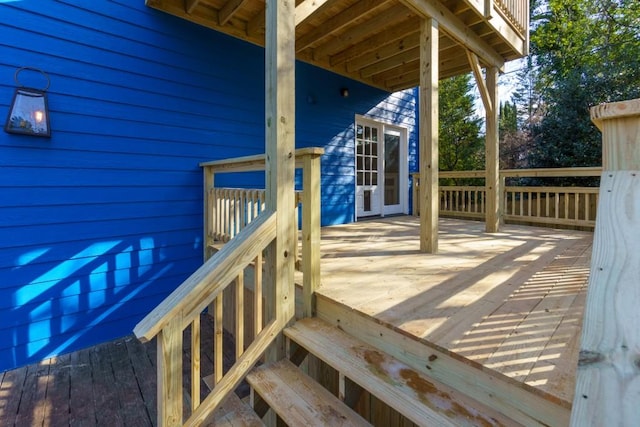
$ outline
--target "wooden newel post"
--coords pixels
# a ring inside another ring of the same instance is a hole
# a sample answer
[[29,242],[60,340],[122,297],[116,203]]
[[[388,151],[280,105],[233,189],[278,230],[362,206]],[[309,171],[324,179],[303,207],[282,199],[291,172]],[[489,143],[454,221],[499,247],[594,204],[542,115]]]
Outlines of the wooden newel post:
[[593,252],[581,343],[581,347],[571,421],[571,426],[635,426],[640,419],[640,99],[601,105],[591,108],[591,118],[603,134],[603,170],[600,187],[600,197],[594,237]]

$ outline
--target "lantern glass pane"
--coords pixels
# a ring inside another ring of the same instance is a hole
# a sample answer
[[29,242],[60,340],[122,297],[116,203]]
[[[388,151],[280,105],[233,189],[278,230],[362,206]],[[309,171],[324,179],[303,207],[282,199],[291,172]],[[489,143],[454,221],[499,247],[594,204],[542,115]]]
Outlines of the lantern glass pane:
[[41,136],[50,136],[49,119],[48,114],[46,94],[44,92],[33,89],[25,88],[20,88],[16,90],[14,98],[5,127],[6,132],[17,133]]

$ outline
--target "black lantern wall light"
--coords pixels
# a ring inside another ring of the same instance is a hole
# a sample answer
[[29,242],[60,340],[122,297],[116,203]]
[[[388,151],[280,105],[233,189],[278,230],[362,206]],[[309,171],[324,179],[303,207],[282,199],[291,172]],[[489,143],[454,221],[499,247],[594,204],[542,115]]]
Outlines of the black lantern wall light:
[[[4,128],[6,132],[10,133],[46,137],[50,137],[51,131],[50,127],[48,105],[46,92],[51,84],[48,75],[43,71],[39,69],[30,67],[21,67],[15,72],[14,79],[17,85]],[[24,71],[30,71],[40,73],[44,78],[46,82],[43,89],[37,89],[25,86],[20,83],[19,74]]]

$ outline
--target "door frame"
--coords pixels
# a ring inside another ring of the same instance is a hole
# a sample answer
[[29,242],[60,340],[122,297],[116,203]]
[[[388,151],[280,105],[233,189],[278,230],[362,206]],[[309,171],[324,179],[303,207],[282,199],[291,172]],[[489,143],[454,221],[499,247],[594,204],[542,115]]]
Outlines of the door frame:
[[[360,124],[379,128],[380,132],[378,154],[379,158],[378,163],[378,178],[377,185],[379,194],[380,212],[370,216],[382,216],[396,214],[408,214],[409,179],[408,165],[409,161],[408,148],[408,128],[404,126],[393,123],[376,118],[360,115],[355,115],[354,128],[354,192],[355,196],[354,203],[355,222],[360,218],[366,218],[369,216],[359,215],[358,204],[357,160],[357,126]],[[393,205],[393,209],[388,209],[384,204],[384,138],[386,130],[391,130],[400,133],[399,189],[399,193],[400,205]]]

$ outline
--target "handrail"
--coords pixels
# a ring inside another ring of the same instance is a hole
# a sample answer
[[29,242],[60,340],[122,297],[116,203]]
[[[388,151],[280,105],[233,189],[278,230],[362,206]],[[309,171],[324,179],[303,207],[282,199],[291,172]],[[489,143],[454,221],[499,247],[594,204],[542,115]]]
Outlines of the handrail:
[[250,224],[234,239],[208,260],[155,308],[137,324],[133,331],[137,338],[143,342],[149,341],[159,333],[173,318],[178,317],[184,319],[180,324],[183,330],[187,325],[186,320],[203,311],[245,267],[253,261],[275,237],[276,223],[274,212],[269,212],[260,216]]
[[[265,170],[265,154],[260,154],[258,155],[246,156],[228,159],[204,162],[198,164],[202,167],[214,167],[217,173],[244,172]],[[320,156],[324,154],[324,149],[320,147],[308,147],[295,150],[296,162],[296,168],[300,168],[303,167],[303,156]]]
[[[199,425],[241,381],[280,332],[286,320],[278,318],[262,320],[263,297],[270,298],[259,289],[255,290],[253,304],[260,317],[255,323],[254,340],[245,348],[243,336],[244,332],[244,269],[254,261],[254,270],[261,270],[262,252],[276,239],[276,216],[274,212],[265,212],[240,232],[238,236],[213,256],[166,298],[134,328],[134,333],[140,341],[145,342],[157,337],[157,352],[158,426],[182,426],[184,416],[183,401],[183,334],[190,326],[191,342],[191,413],[183,424],[193,426]],[[213,309],[214,321],[214,372],[212,376],[213,390],[201,403],[200,392],[201,373],[200,362],[201,313],[207,305]],[[236,362],[226,375],[223,371],[222,309],[223,290],[235,284],[236,332]]]
[[[314,308],[313,300],[315,291],[320,286],[320,272],[319,268],[320,260],[320,171],[321,165],[320,158],[324,153],[324,149],[319,147],[310,147],[295,150],[295,167],[302,170],[302,194],[298,193],[296,206],[302,205],[302,258],[300,263],[303,276],[303,296],[304,316],[313,316]],[[233,221],[233,230],[227,234],[221,228],[221,215],[226,213],[217,210],[226,210],[228,206],[218,206],[216,197],[215,178],[216,174],[223,173],[261,171],[265,169],[266,161],[264,154],[212,161],[200,163],[204,173],[204,259],[208,258],[217,238],[221,241],[232,241],[236,231],[250,222],[255,212],[241,211],[245,207],[246,199],[241,193],[238,202],[240,208],[237,212],[235,204],[226,214],[234,213],[234,218],[229,218],[229,227]],[[259,196],[250,202],[252,210],[256,208],[258,204],[262,207],[264,196]],[[294,259],[298,260],[297,245]]]

